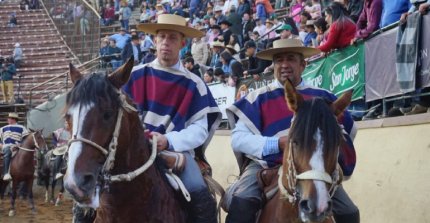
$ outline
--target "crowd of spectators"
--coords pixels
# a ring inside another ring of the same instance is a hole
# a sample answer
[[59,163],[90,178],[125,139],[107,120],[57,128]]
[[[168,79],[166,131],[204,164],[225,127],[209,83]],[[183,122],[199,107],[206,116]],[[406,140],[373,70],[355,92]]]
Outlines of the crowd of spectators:
[[[118,67],[117,61],[125,61],[129,55],[135,54],[135,63],[148,63],[155,58],[156,50],[151,36],[134,30],[129,30],[127,19],[130,9],[140,10],[140,23],[156,22],[158,15],[166,13],[178,14],[188,19],[188,25],[204,32],[206,36],[187,41],[180,55],[186,68],[202,78],[208,83],[222,82],[236,87],[240,82],[241,78],[252,77],[257,81],[263,73],[272,72],[273,66],[270,61],[265,61],[255,57],[256,52],[272,47],[273,40],[291,38],[300,39],[305,46],[316,47],[323,52],[321,56],[328,54],[334,50],[346,47],[354,43],[358,40],[366,38],[375,31],[381,28],[406,19],[407,15],[418,10],[424,14],[430,6],[430,0],[413,1],[405,0],[280,0],[273,1],[263,0],[169,0],[156,1],[106,1],[101,7],[104,25],[110,25],[116,20],[121,20],[122,30],[118,33],[107,37],[102,41],[106,43],[100,52],[107,63],[111,62],[114,68]],[[116,51],[106,49],[116,46]]]

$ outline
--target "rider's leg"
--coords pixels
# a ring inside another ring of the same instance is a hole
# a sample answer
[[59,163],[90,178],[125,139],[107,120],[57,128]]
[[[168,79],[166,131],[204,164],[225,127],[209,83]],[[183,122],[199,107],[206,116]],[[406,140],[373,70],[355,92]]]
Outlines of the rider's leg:
[[182,180],[187,190],[189,191],[191,198],[190,204],[191,208],[190,213],[192,222],[197,223],[217,223],[216,210],[216,202],[214,198],[210,192],[201,174],[200,169],[196,162],[189,152],[184,152],[186,159],[186,165],[182,173],[179,174],[180,179]]
[[334,195],[332,198],[333,202],[333,210],[335,221],[338,223],[359,223],[360,221],[360,217],[359,210],[349,197],[345,191],[342,186],[339,186]]
[[3,179],[4,181],[8,181],[12,179],[10,173],[9,173],[11,158],[12,155],[11,146],[4,146],[3,149],[4,158],[3,156],[4,162]]
[[64,175],[61,172],[61,168],[63,157],[62,155],[57,155],[56,157],[55,155],[54,167],[55,179],[58,179],[62,177]]
[[258,184],[257,179],[257,172],[262,169],[261,165],[256,162],[251,161],[242,174],[237,182],[232,185],[226,192],[226,199],[228,210],[228,214],[226,218],[226,223],[243,223],[256,222],[256,215],[261,207],[262,203],[261,196],[262,192]]

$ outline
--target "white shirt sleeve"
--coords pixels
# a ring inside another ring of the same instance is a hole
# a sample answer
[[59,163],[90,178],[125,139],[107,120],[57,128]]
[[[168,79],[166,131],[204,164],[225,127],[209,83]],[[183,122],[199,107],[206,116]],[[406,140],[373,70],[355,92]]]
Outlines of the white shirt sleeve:
[[174,151],[181,152],[192,150],[201,145],[205,142],[209,135],[208,130],[208,122],[207,115],[204,116],[190,124],[188,127],[180,131],[172,131],[165,134],[166,137],[169,143],[169,149]]

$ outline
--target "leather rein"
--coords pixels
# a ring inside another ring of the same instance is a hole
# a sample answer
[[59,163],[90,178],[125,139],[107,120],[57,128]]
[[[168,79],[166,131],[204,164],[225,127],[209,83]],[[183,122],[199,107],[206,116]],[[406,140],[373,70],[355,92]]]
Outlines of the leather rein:
[[125,95],[118,91],[122,106],[118,110],[118,114],[115,127],[112,138],[107,149],[88,139],[80,137],[79,138],[75,135],[68,142],[68,146],[67,150],[69,150],[71,144],[77,142],[81,142],[87,144],[101,152],[105,157],[106,155],[106,160],[100,173],[103,179],[106,188],[111,182],[131,181],[144,172],[153,164],[157,154],[157,150],[156,148],[157,142],[157,138],[153,135],[152,141],[152,145],[151,154],[148,160],[141,166],[137,169],[126,174],[110,175],[110,172],[114,166],[115,157],[117,149],[119,133],[124,110],[129,113],[132,112],[137,112],[137,110],[127,102]]

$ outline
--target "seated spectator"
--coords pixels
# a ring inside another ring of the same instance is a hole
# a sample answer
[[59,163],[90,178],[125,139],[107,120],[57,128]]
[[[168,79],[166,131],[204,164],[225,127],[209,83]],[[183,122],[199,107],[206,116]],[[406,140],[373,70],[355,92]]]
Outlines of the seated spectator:
[[18,22],[17,23],[16,13],[11,13],[9,19],[8,27],[12,28],[15,27],[16,27]]
[[270,31],[272,30],[274,25],[273,21],[269,20],[266,20],[266,31],[268,32],[270,32],[266,35],[269,40],[274,40],[272,39],[276,38],[276,31]]
[[130,39],[131,35],[127,34],[125,28],[121,27],[119,33],[115,34],[114,34],[108,38],[113,39],[114,39],[116,43],[116,46],[122,50],[127,42],[128,39]]
[[231,28],[232,24],[230,21],[226,20],[222,21],[218,24],[221,27],[222,35],[225,45],[227,45],[229,43],[232,32],[230,26]]
[[219,82],[225,84],[227,83],[227,78],[224,72],[221,67],[218,67],[214,69],[214,76],[216,80],[216,82]]
[[307,33],[306,37],[305,37],[303,42],[304,46],[309,47],[316,47],[314,43],[315,42],[316,42],[317,33],[316,33],[314,25],[314,21],[312,20],[308,20],[305,28]]
[[297,0],[296,3],[297,4],[292,5],[290,9],[290,16],[294,18],[293,19],[296,24],[296,26],[299,26],[301,21],[300,15],[302,11],[304,8],[305,2],[302,0]]
[[20,10],[25,11],[23,10],[28,11],[29,9],[29,1],[27,0],[21,0],[19,4],[20,6]]
[[206,84],[210,84],[215,82],[214,78],[213,69],[208,69],[204,74],[203,79]]
[[142,64],[150,63],[151,62],[155,60],[156,58],[156,50],[155,46],[153,46],[148,49],[150,51],[146,52],[146,53],[142,60]]
[[214,42],[217,37],[221,34],[221,28],[217,25],[212,25],[208,31],[207,34],[206,33],[208,43],[210,43]]
[[109,26],[114,22],[115,18],[115,11],[114,6],[112,6],[109,4],[107,4],[103,14],[104,16],[103,21],[103,25],[108,26]]
[[355,39],[362,39],[367,38],[370,34],[379,29],[380,20],[381,20],[382,9],[383,5],[382,4],[382,0],[365,0],[364,5],[362,12],[359,17],[356,26],[357,26],[357,30],[356,35],[353,41],[355,41]]
[[279,38],[282,39],[298,39],[299,37],[295,35],[292,34],[292,29],[291,25],[287,24],[284,24],[275,31],[279,34],[280,34]]
[[318,47],[321,51],[325,52],[329,52],[332,50],[345,47],[350,45],[351,41],[355,36],[356,30],[356,26],[354,22],[347,16],[345,7],[341,3],[337,2],[333,2],[326,10],[326,21],[330,26],[327,41],[323,44]]
[[209,66],[214,69],[218,67],[221,68],[222,66],[222,64],[220,60],[220,55],[224,50],[224,44],[218,41],[214,41],[216,42],[212,42],[211,46],[212,52],[212,56],[211,61]]
[[149,52],[149,49],[155,45],[149,34],[146,34],[142,32],[143,33],[139,33],[140,43],[141,52],[142,52],[144,56],[147,52]]
[[306,6],[304,7],[305,11],[309,13],[311,15],[312,19],[316,20],[316,19],[320,18],[322,14],[321,11],[321,6],[319,2],[319,0],[312,0],[312,5],[310,6]]
[[266,28],[265,23],[264,25],[261,19],[257,19],[256,21],[256,25],[254,29],[253,28],[253,32],[257,31],[259,36],[263,36],[266,32]]
[[233,58],[231,54],[229,52],[225,51],[219,56],[221,56],[222,68],[226,76],[228,76],[228,85],[235,88],[238,82],[239,78],[243,77],[243,71],[242,64]]
[[206,65],[209,55],[209,50],[205,37],[200,37],[202,38],[194,38],[193,41],[191,48],[191,52],[192,56],[195,61],[196,64]]
[[39,0],[31,0],[30,3],[30,9],[39,9],[40,7],[40,5]]
[[201,78],[202,78],[202,76],[200,72],[200,66],[197,64],[195,64],[194,59],[191,57],[186,57],[183,62],[184,63],[184,67],[188,69],[189,71],[193,73],[197,76]]
[[248,13],[244,13],[243,17],[242,18],[242,38],[243,42],[241,43],[244,43],[250,40],[250,35],[255,27],[255,23],[250,17]]
[[106,39],[103,39],[101,43],[100,54],[101,61],[102,65],[101,64],[102,68],[106,68],[107,66],[107,64],[109,64],[111,60],[111,56],[109,54],[109,40],[105,38]]
[[327,27],[327,23],[324,18],[320,18],[314,22],[315,30],[317,34],[317,36],[316,40],[317,44],[315,47],[316,47],[322,44],[327,40],[328,32]]
[[16,43],[15,46],[15,48],[12,55],[14,63],[16,68],[20,68],[22,63],[23,55],[23,50],[21,48],[19,43]]
[[382,28],[389,25],[399,21],[403,13],[407,12],[412,5],[409,0],[383,0],[383,6],[381,20],[380,28]]
[[[232,34],[230,38],[230,42],[229,40],[228,45],[232,46],[236,52],[236,53],[240,51],[239,38],[236,34]],[[232,55],[234,55],[233,53]]]
[[8,103],[13,104],[14,102],[14,93],[13,89],[14,89],[13,81],[13,77],[16,73],[16,69],[12,58],[8,58],[3,65],[3,66],[0,70],[0,78],[1,82],[0,83],[3,96],[3,103]]
[[419,1],[411,1],[411,5],[412,4],[408,11],[408,12],[402,14],[400,20],[401,24],[402,23],[406,22],[407,16],[412,13],[413,13],[418,10],[421,14],[426,14],[428,9],[430,5],[430,0],[424,1],[426,0],[423,0]]
[[248,66],[247,70],[243,72],[243,76],[246,78],[246,77],[251,76],[256,80],[258,80],[260,76],[260,75],[266,68],[267,67],[271,65],[271,61],[268,61],[260,59],[255,56],[257,52],[257,47],[255,42],[253,41],[250,41],[246,42],[244,47],[246,48],[245,54],[248,58]]
[[122,63],[121,62],[121,49],[116,46],[116,42],[115,39],[110,39],[109,42],[109,46],[108,55],[112,56],[111,57],[110,63],[111,63],[113,71],[120,67]]

